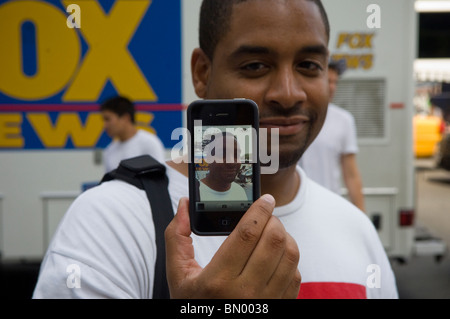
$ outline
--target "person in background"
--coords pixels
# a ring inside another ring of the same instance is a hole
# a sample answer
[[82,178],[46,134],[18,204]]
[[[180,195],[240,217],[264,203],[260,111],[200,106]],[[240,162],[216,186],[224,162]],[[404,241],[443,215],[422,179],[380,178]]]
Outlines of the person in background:
[[362,181],[356,159],[356,155],[358,151],[356,127],[354,118],[351,113],[332,103],[336,90],[339,78],[345,71],[346,66],[344,60],[336,61],[331,60],[329,64],[328,76],[329,82],[329,103],[328,110],[324,124],[319,134],[315,140],[300,159],[299,164],[305,171],[310,178],[325,187],[338,194],[341,194],[341,174],[348,192],[349,198],[353,204],[363,211],[365,210],[364,197],[362,191]]
[[117,168],[121,160],[147,154],[152,156],[157,160],[161,162],[165,162],[165,149],[162,142],[157,136],[146,131],[137,128],[135,122],[135,108],[133,103],[125,97],[118,96],[109,99],[101,105],[100,110],[103,118],[105,131],[113,140],[106,148],[104,152],[104,161],[105,171],[108,172]]

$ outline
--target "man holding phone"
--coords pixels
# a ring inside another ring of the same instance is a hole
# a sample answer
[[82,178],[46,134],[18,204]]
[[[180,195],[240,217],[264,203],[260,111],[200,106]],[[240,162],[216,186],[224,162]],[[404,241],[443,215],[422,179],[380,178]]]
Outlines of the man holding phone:
[[[191,65],[194,88],[199,98],[212,99],[248,98],[259,105],[260,127],[279,131],[279,169],[274,175],[261,175],[261,189],[263,196],[254,203],[228,237],[201,237],[192,234],[189,226],[187,163],[168,163],[169,191],[177,213],[166,230],[167,274],[171,297],[176,298],[389,298],[397,297],[395,280],[385,253],[374,228],[364,214],[355,214],[356,209],[338,196],[313,183],[296,164],[303,153],[318,134],[324,121],[328,102],[327,73],[329,28],[326,14],[319,0],[203,0],[200,25],[200,47],[193,52]],[[84,193],[71,207],[59,228],[45,258],[34,296],[140,298],[151,297],[155,256],[154,231],[145,194],[124,183],[112,181]],[[65,284],[67,264],[78,264],[82,272],[81,289],[68,289]],[[377,265],[380,272],[375,288],[367,284],[369,265]],[[299,264],[299,246],[302,256]]]

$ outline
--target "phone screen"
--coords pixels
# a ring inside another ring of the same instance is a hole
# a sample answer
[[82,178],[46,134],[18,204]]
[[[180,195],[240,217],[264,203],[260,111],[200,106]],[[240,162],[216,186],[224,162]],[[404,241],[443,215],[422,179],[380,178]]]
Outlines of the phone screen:
[[194,126],[194,147],[195,177],[196,181],[198,198],[196,202],[196,211],[215,211],[219,209],[223,211],[246,211],[251,205],[253,201],[253,170],[251,161],[253,159],[252,148],[253,141],[251,125],[232,126],[216,126]]
[[199,234],[229,234],[242,216],[259,196],[259,166],[257,150],[257,109],[255,114],[254,107],[245,104],[249,102],[224,101],[212,102],[212,108],[210,104],[199,106],[200,112],[190,112],[192,148],[190,170],[190,196],[191,224],[193,231]]

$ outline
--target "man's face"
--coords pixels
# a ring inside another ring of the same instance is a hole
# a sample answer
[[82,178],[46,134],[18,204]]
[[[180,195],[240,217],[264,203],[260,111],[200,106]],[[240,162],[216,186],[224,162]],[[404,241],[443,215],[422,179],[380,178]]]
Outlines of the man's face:
[[125,116],[120,117],[118,114],[108,110],[103,110],[101,112],[104,124],[104,128],[106,132],[111,138],[115,138],[119,136],[125,124]]
[[[199,75],[204,79],[203,83],[196,81],[194,76],[194,84],[197,94],[202,98],[246,98],[254,100],[259,106],[261,128],[279,128],[279,155],[280,169],[295,164],[320,131],[325,118],[328,102],[328,83],[327,72],[328,54],[327,45],[328,41],[324,24],[317,5],[312,2],[299,0],[293,1],[255,1],[251,0],[234,5],[229,30],[217,45],[212,62],[208,62]],[[268,143],[270,146],[270,133]]]
[[232,183],[235,179],[241,167],[240,156],[241,151],[239,146],[237,142],[233,136],[228,136],[224,137],[220,137],[216,144],[222,148],[222,157],[219,161],[215,161],[209,164],[210,173],[213,178],[226,184]]
[[328,71],[329,87],[329,101],[330,103],[333,101],[334,97],[336,91],[339,78],[338,72],[337,71],[333,69],[329,69]]

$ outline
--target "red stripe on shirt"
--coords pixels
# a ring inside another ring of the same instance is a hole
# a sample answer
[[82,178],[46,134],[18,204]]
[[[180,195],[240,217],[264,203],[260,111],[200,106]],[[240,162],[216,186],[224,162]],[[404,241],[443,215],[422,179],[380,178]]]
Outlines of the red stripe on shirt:
[[366,290],[365,286],[358,284],[351,283],[331,282],[310,282],[306,283],[302,283],[301,285],[299,294],[297,298],[300,299],[367,299]]

